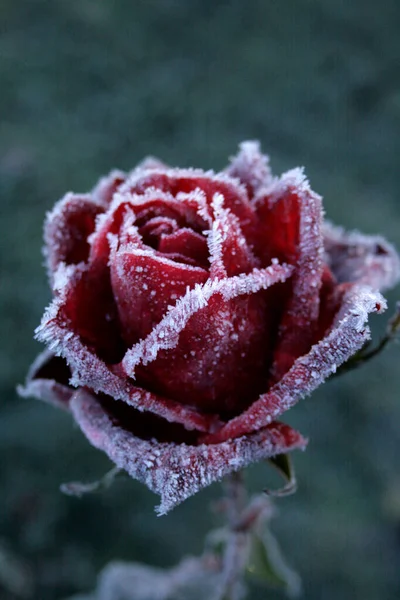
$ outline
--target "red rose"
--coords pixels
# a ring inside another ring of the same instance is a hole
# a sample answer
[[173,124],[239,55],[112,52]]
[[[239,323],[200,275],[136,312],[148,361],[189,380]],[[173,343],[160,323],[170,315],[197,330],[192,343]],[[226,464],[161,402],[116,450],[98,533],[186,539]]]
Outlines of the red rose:
[[376,289],[393,285],[400,275],[396,251],[381,238],[346,233],[323,222],[321,198],[312,192],[301,170],[295,169],[275,179],[257,143],[247,141],[225,171],[217,174],[196,169],[172,169],[150,158],[128,175],[114,171],[88,195],[67,194],[48,215],[45,226],[45,250],[54,297],[36,334],[49,347],[33,365],[23,392],[68,408],[91,443],[104,450],[117,465],[161,495],[160,513],[164,513],[202,487],[254,461],[306,445],[301,435],[276,419],[315,388],[368,340],[367,313],[383,311],[386,302]]

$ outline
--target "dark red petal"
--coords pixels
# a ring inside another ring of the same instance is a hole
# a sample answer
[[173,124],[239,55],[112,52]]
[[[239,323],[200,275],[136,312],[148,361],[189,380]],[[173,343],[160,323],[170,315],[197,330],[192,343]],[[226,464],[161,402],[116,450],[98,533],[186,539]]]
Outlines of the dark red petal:
[[149,335],[126,353],[123,364],[127,374],[134,378],[136,367],[144,365],[136,371],[150,388],[186,403],[215,412],[239,409],[250,402],[266,385],[267,362],[270,358],[268,351],[269,323],[266,300],[262,291],[277,283],[284,281],[291,275],[292,269],[286,265],[275,264],[266,269],[255,269],[249,274],[221,280],[209,280],[202,286],[198,285],[178,300],[175,306],[170,308],[158,325],[154,327]]
[[336,227],[328,223],[324,223],[323,229],[326,258],[328,264],[337,278],[341,282],[350,282],[365,283],[376,289],[384,290],[397,284],[400,278],[400,260],[395,248],[380,236],[370,236],[361,234],[357,232],[347,232],[340,227]]
[[240,470],[254,462],[298,448],[304,449],[306,441],[301,435],[285,424],[273,423],[255,434],[219,444],[194,446],[184,444],[162,443],[140,439],[122,427],[114,424],[95,397],[83,390],[78,390],[71,400],[71,408],[75,418],[88,440],[97,448],[103,450],[118,467],[124,469],[133,477],[144,483],[148,488],[161,496],[161,504],[156,508],[159,515],[164,514],[201,489],[222,478],[231,472]]
[[41,324],[36,332],[37,339],[48,345],[49,349],[57,355],[65,358],[71,370],[72,376],[70,385],[89,387],[95,392],[101,392],[110,396],[117,400],[121,400],[140,410],[146,410],[162,417],[169,421],[183,424],[188,429],[197,429],[201,431],[211,431],[216,425],[216,418],[212,416],[201,415],[194,410],[134,386],[124,377],[119,377],[108,364],[97,355],[92,348],[86,345],[73,328],[70,316],[66,310],[67,303],[73,298],[76,287],[82,279],[83,268],[71,266],[58,273],[56,278],[58,285],[58,294],[45,313]]
[[272,381],[277,381],[289,370],[295,359],[308,351],[314,338],[319,312],[319,299],[323,269],[323,243],[321,230],[323,213],[321,198],[312,191],[301,170],[296,169],[283,175],[270,190],[267,196],[259,200],[259,214],[261,222],[261,229],[266,237],[266,245],[271,253],[296,265],[290,296],[284,308],[272,370]]
[[48,215],[45,223],[44,232],[45,250],[49,271],[52,275],[62,261],[68,264],[76,264],[87,260],[90,248],[87,237],[94,231],[96,217],[104,210],[96,203],[90,195],[78,195],[70,193],[59,201]]
[[92,191],[91,194],[95,201],[106,209],[107,209],[111,202],[115,193],[126,180],[127,176],[124,172],[117,170],[113,170],[106,176],[101,178]]
[[71,373],[64,359],[56,356],[50,351],[46,350],[37,356],[30,368],[24,386],[18,386],[18,393],[23,397],[34,397],[66,410],[69,408],[69,401],[75,390],[69,384],[69,380]]
[[308,354],[297,359],[292,367],[270,391],[262,396],[246,411],[229,422],[218,432],[205,437],[205,443],[216,443],[250,433],[266,426],[315,389],[343,363],[351,357],[370,337],[369,327],[365,325],[368,319],[368,313],[375,312],[380,312],[386,308],[386,303],[383,297],[366,286],[353,286],[344,296],[340,310],[337,315],[331,332],[317,344],[313,346]]
[[206,173],[200,170],[188,169],[159,169],[152,172],[137,172],[127,182],[125,188],[133,193],[142,194],[149,188],[155,188],[176,197],[180,194],[190,194],[199,189],[205,194],[206,201],[210,207],[215,193],[223,194],[225,207],[230,209],[239,219],[246,236],[252,235],[255,225],[255,216],[254,211],[249,202],[246,190],[238,181],[225,174]]
[[126,246],[112,253],[111,260],[111,278],[114,295],[118,308],[119,316],[122,326],[122,334],[127,344],[131,345],[150,333],[155,325],[161,320],[170,304],[174,304],[178,298],[185,294],[187,288],[192,289],[196,283],[202,283],[207,280],[208,274],[204,269],[176,263],[149,250]]
[[224,198],[221,193],[215,194],[211,203],[212,212],[214,217],[212,227],[208,232],[208,242],[210,258],[210,278],[217,278],[229,277],[245,273],[249,273],[254,267],[259,266],[259,262],[255,257],[243,233],[241,225],[236,215],[232,213],[230,209],[226,208]]
[[193,259],[195,265],[199,266],[205,269],[209,269],[208,250],[207,242],[205,237],[187,228],[183,228],[170,234],[162,234],[159,241],[158,248],[158,252],[165,254],[178,254]]
[[231,177],[238,178],[246,187],[251,200],[261,187],[268,187],[272,182],[272,177],[269,165],[269,158],[261,153],[260,144],[258,141],[245,141],[240,144],[238,154],[231,159],[231,163],[226,171]]

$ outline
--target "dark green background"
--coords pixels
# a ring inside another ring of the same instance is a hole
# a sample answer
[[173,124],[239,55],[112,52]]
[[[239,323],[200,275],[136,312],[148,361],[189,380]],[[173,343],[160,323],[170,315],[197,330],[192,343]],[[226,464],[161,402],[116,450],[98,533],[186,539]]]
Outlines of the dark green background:
[[[400,247],[399,217],[400,91],[398,68],[400,49],[400,5],[398,0],[234,0],[227,2],[208,0],[0,0],[0,138],[1,242],[0,553],[0,598],[54,600],[93,586],[97,570],[114,556],[170,566],[184,554],[201,551],[203,533],[216,522],[206,507],[219,492],[218,484],[188,501],[169,516],[158,519],[152,509],[158,499],[137,483],[125,479],[103,494],[79,500],[61,495],[57,488],[62,481],[96,478],[110,468],[107,458],[90,447],[67,416],[37,402],[18,399],[14,390],[39,348],[31,336],[50,297],[41,258],[41,230],[44,213],[66,190],[85,191],[111,167],[130,168],[149,152],[175,165],[221,169],[242,139],[260,138],[276,172],[304,164],[314,188],[324,196],[327,216],[347,227],[383,233]],[[395,346],[363,370],[327,384],[293,410],[287,419],[311,438],[308,451],[294,455],[300,486],[296,496],[279,501],[279,515],[272,526],[292,564],[302,575],[306,600],[394,600],[400,598],[400,455],[399,348]],[[259,490],[269,482],[268,466],[250,468],[251,486]],[[378,333],[387,317],[372,321]],[[267,597],[281,599],[281,592],[270,592]],[[392,309],[397,292],[389,294]],[[266,598],[259,590],[253,598]]]

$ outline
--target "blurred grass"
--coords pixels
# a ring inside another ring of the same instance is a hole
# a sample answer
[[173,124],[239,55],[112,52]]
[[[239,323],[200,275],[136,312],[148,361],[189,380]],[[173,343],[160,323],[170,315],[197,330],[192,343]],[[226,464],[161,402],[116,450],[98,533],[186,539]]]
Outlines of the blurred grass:
[[[14,389],[39,348],[31,336],[50,297],[41,260],[41,230],[44,212],[67,190],[84,191],[113,166],[128,170],[146,154],[155,154],[172,164],[222,168],[241,139],[260,138],[276,172],[304,164],[314,188],[324,196],[327,216],[338,223],[370,232],[382,232],[400,247],[398,170],[400,150],[400,83],[398,74],[400,7],[397,1],[271,0],[267,1],[153,0],[130,2],[122,0],[2,0],[0,7],[0,95],[1,293],[0,428],[1,471],[0,549],[20,561],[27,578],[26,587],[1,592],[6,600],[57,600],[70,593],[92,587],[96,571],[112,557],[149,561],[160,566],[174,563],[183,553],[201,551],[203,532],[214,523],[205,506],[219,491],[217,486],[198,495],[170,515],[159,520],[151,510],[157,499],[136,482],[122,481],[102,495],[77,500],[58,493],[59,483],[73,479],[92,479],[108,470],[108,459],[89,447],[68,417],[38,403],[17,399]],[[301,489],[294,497],[279,501],[280,515],[273,526],[288,556],[303,576],[306,600],[332,599],[394,600],[400,597],[400,514],[398,456],[400,446],[399,347],[393,347],[366,368],[327,385],[293,410],[288,419],[311,438],[307,453],[294,455]],[[260,466],[249,470],[253,489],[265,487],[269,469]],[[382,319],[373,321],[376,331],[382,326]],[[264,598],[264,593],[255,591],[254,598]]]

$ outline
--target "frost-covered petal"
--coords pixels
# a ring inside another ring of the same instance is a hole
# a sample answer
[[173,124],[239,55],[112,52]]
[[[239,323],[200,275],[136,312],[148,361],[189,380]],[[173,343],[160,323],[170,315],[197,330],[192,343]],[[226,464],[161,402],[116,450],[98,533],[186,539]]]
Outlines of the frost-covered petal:
[[247,273],[254,267],[259,266],[259,262],[254,255],[244,235],[238,218],[232,213],[230,209],[225,207],[224,195],[217,193],[213,197],[211,205],[214,217],[211,229],[207,232],[207,237],[210,259],[210,278],[217,278],[229,277],[243,273]]
[[312,347],[308,354],[297,359],[290,370],[267,393],[262,395],[249,409],[230,421],[219,431],[205,438],[206,443],[215,443],[256,431],[270,423],[315,389],[342,364],[352,356],[370,338],[370,332],[366,323],[370,312],[382,312],[386,307],[386,302],[382,296],[367,286],[353,286],[344,294],[341,307],[330,332],[326,337]]
[[207,203],[210,207],[215,193],[223,194],[225,206],[231,210],[239,219],[243,228],[245,235],[250,235],[255,226],[255,213],[249,201],[246,188],[236,179],[224,173],[205,172],[199,169],[155,169],[151,172],[137,172],[129,179],[123,187],[123,191],[129,192],[137,195],[146,193],[146,190],[155,189],[176,197],[182,194],[190,194],[200,189],[205,196]]
[[292,274],[292,267],[275,264],[266,269],[254,269],[251,273],[220,280],[209,280],[203,285],[190,290],[170,308],[163,319],[156,325],[148,336],[130,349],[124,357],[123,364],[127,374],[132,378],[137,371],[146,384],[160,393],[174,398],[185,404],[191,404],[212,412],[229,411],[247,406],[252,399],[257,397],[267,384],[267,368],[270,358],[270,327],[275,315],[269,310],[265,290],[286,280]]
[[70,371],[67,365],[63,359],[54,355],[53,353],[46,349],[36,357],[28,372],[24,386],[18,386],[18,393],[23,397],[34,397],[49,403],[63,409],[68,409],[70,399],[75,390],[69,385]]
[[209,260],[207,243],[205,237],[195,232],[188,228],[183,228],[168,234],[161,234],[158,246],[158,252],[167,256],[167,258],[172,257],[178,262],[185,262],[194,266],[198,266],[208,270],[209,266]]
[[257,141],[244,141],[239,146],[239,150],[238,154],[231,158],[231,164],[227,167],[226,172],[231,176],[240,180],[246,186],[250,199],[257,193],[260,188],[269,186],[272,182],[272,176],[269,164],[269,157],[261,153],[260,143]]
[[74,294],[76,284],[80,282],[85,269],[82,265],[66,267],[63,273],[58,272],[58,294],[44,314],[41,324],[36,331],[36,338],[47,345],[51,352],[66,359],[72,374],[70,384],[76,387],[83,386],[91,389],[95,392],[107,394],[117,400],[121,400],[139,410],[145,410],[163,417],[168,421],[182,423],[187,429],[197,429],[201,431],[208,431],[214,427],[217,420],[215,416],[202,415],[195,410],[141,388],[132,385],[125,375],[119,372],[118,365],[110,365],[98,355],[91,345],[86,343],[79,334],[74,330],[70,315],[66,310],[69,296]]
[[94,230],[96,217],[103,212],[102,207],[93,200],[92,196],[69,193],[58,202],[46,218],[44,229],[45,252],[49,273],[53,274],[61,262],[68,264],[77,264],[82,261],[86,261],[88,257],[90,248],[88,238]]
[[101,178],[93,189],[91,193],[92,196],[95,201],[106,209],[111,202],[115,193],[118,189],[125,181],[127,177],[127,174],[118,170],[113,170],[106,176]]
[[192,289],[196,284],[203,283],[207,280],[208,274],[204,269],[184,264],[179,264],[171,260],[148,251],[128,245],[112,253],[111,260],[111,278],[114,295],[118,308],[119,316],[122,326],[122,334],[127,344],[131,345],[150,333],[155,325],[161,321],[169,305],[175,303],[178,298],[185,294],[187,289]]
[[261,221],[261,230],[266,237],[269,252],[294,264],[296,268],[292,280],[292,285],[289,297],[284,307],[272,370],[272,380],[277,381],[291,367],[295,359],[308,351],[312,342],[319,314],[319,297],[322,280],[323,266],[323,241],[321,232],[323,212],[321,198],[312,191],[302,169],[295,169],[286,173],[272,185],[263,198],[258,198],[258,211]]
[[364,235],[356,231],[348,232],[325,221],[323,229],[325,253],[326,260],[339,282],[355,282],[367,284],[376,289],[384,290],[392,287],[397,284],[400,278],[400,260],[395,248],[380,236]]
[[94,396],[82,389],[76,392],[71,400],[71,409],[77,422],[88,439],[96,447],[104,451],[117,466],[124,469],[133,477],[146,484],[148,488],[161,496],[161,503],[156,510],[160,514],[164,514],[201,489],[222,478],[230,472],[240,470],[253,462],[298,448],[304,448],[307,442],[302,436],[287,425],[280,423],[272,423],[262,430],[254,434],[220,444],[192,446],[187,444],[161,443],[154,440],[143,440],[124,429],[122,425],[114,422]]

